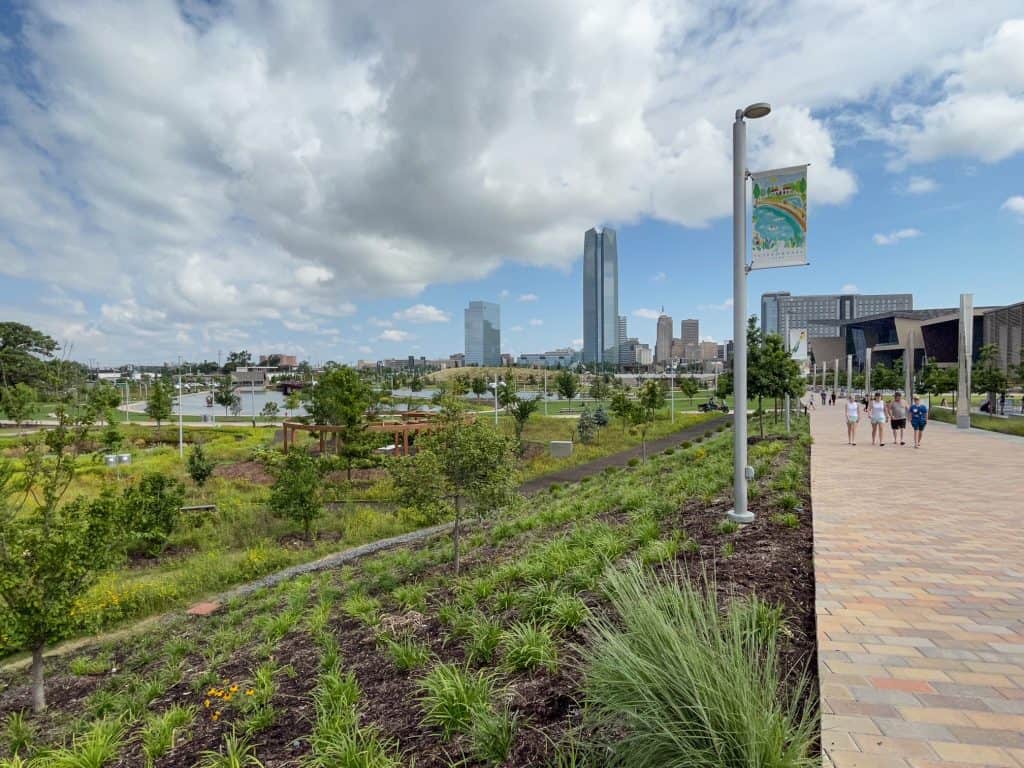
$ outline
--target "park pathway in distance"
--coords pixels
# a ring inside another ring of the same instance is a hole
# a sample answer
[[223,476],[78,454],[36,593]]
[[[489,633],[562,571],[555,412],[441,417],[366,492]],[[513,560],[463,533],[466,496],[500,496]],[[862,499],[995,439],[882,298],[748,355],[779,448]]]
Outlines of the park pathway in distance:
[[871,446],[870,424],[860,423],[856,447],[847,446],[843,403],[812,413],[812,492],[814,516],[814,558],[824,766],[838,768],[917,768],[983,766],[1024,767],[1024,454],[1024,440],[929,422],[921,450],[914,450],[909,430],[906,445],[893,445],[887,425],[885,447]]

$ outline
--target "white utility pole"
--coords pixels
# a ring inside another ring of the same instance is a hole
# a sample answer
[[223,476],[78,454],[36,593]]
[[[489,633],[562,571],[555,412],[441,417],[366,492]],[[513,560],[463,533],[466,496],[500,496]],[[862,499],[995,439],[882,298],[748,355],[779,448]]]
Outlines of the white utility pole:
[[183,440],[183,431],[182,398],[183,394],[182,375],[182,360],[179,355],[178,366],[179,370],[178,374],[178,410],[179,442],[179,457],[184,459]]

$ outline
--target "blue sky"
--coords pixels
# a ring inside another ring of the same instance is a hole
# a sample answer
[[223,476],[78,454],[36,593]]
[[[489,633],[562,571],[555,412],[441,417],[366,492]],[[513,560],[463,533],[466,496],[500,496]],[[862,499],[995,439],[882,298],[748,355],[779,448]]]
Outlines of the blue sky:
[[[359,2],[250,4],[47,0],[9,5],[0,27],[0,302],[3,317],[38,326],[72,347],[72,356],[107,363],[208,357],[234,350],[293,352],[311,360],[448,355],[462,349],[462,308],[473,298],[500,302],[504,351],[535,352],[577,343],[581,336],[581,255],[584,229],[605,224],[619,230],[620,306],[632,334],[653,343],[656,310],[701,320],[702,336],[720,341],[731,336],[730,124],[732,110],[752,101],[771,100],[774,114],[749,126],[751,170],[809,162],[809,267],[753,273],[748,281],[751,312],[762,292],[913,292],[917,307],[955,306],[961,291],[972,291],[977,305],[1022,301],[1021,239],[1024,234],[1024,19],[1019,4],[864,3],[864,13],[847,13],[811,3],[729,3],[727,14],[684,2],[520,3],[473,7],[439,1],[432,9],[370,8]],[[450,22],[433,37],[420,34],[438,12]],[[835,30],[826,50],[815,31]],[[856,40],[876,41],[869,59]]]

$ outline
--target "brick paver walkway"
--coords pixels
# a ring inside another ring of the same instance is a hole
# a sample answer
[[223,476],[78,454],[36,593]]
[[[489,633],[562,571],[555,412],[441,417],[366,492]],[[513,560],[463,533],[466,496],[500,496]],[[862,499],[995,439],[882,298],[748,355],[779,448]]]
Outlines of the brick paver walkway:
[[838,768],[910,768],[1000,766],[1024,768],[1024,485],[1024,442],[930,423],[920,451],[910,446],[871,446],[869,425],[861,423],[856,447],[847,446],[841,406],[813,412],[812,489],[814,508],[814,542],[824,764]]

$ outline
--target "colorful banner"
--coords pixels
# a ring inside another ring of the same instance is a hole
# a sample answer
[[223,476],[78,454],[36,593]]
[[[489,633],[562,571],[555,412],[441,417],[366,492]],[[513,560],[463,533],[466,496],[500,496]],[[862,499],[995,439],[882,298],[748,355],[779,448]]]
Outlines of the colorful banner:
[[803,361],[808,359],[808,333],[807,329],[789,329],[789,349],[791,356],[794,360]]
[[807,164],[751,174],[753,190],[753,233],[751,269],[806,265],[807,199]]

